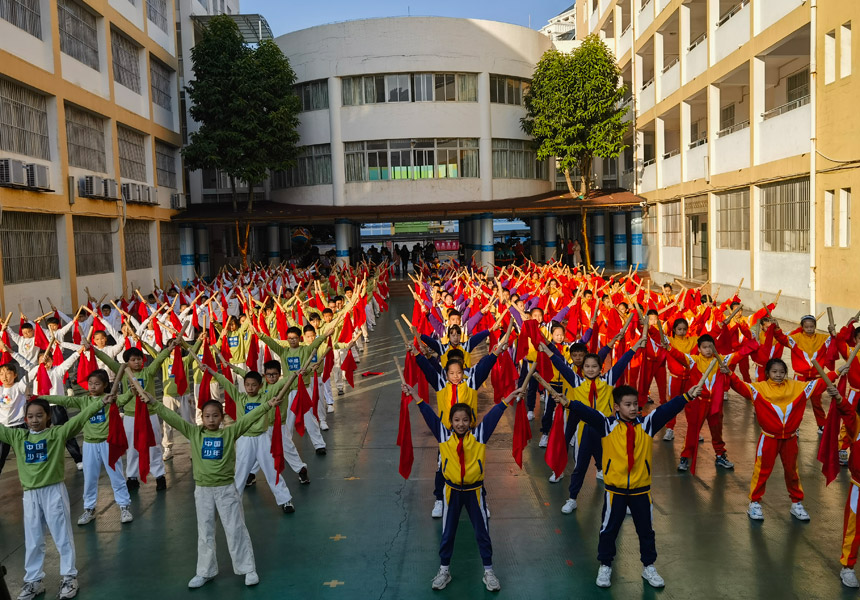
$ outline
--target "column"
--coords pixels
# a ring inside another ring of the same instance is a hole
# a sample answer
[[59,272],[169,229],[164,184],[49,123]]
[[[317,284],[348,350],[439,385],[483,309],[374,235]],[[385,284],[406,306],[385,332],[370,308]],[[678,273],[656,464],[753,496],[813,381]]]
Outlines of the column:
[[544,218],[544,260],[547,262],[557,257],[557,217],[554,215],[546,215]]
[[269,265],[277,265],[280,260],[280,226],[276,223],[272,223],[267,226],[267,256]]
[[480,265],[481,263],[482,227],[482,220],[480,215],[473,215],[471,222],[472,250],[472,256],[476,264]]
[[643,223],[641,210],[637,209],[631,212],[631,263],[634,269],[644,267],[643,245],[642,244],[643,238],[642,233]]
[[199,275],[203,278],[208,277],[210,273],[209,248],[209,234],[208,229],[204,226],[197,226],[195,230],[198,271]]
[[467,251],[466,242],[467,236],[466,227],[467,219],[458,219],[458,239],[459,247],[463,249],[465,257]]
[[540,217],[531,217],[530,225],[531,233],[531,259],[536,262],[541,261],[542,233],[542,229],[543,225]]
[[291,235],[290,226],[282,224],[280,227],[280,240],[281,258],[284,259],[290,256],[291,252]]
[[680,102],[680,150],[681,172],[681,181],[687,181],[687,172],[688,168],[687,159],[687,154],[689,150],[690,141],[691,117],[691,105],[686,102]]
[[765,112],[765,97],[766,89],[765,62],[763,58],[757,57],[753,57],[750,62],[750,84],[751,88],[750,101],[750,111],[749,120],[751,127],[752,138],[750,143],[751,149],[750,164],[751,166],[760,164],[760,141],[761,137],[759,134],[762,119],[761,115]]
[[332,200],[334,206],[343,206],[345,202],[344,194],[345,190],[345,169],[344,146],[341,130],[342,83],[340,77],[329,77],[328,82],[329,114],[330,126],[331,154],[332,188]]
[[618,212],[612,214],[613,224],[613,256],[614,268],[617,270],[622,270],[628,267],[627,252],[626,212]]
[[488,276],[494,275],[494,255],[493,236],[494,232],[493,227],[493,215],[490,213],[485,213],[480,216],[481,239],[480,254],[481,261],[480,266]]
[[656,189],[663,188],[663,156],[665,152],[665,124],[663,119],[659,117],[655,119],[655,181]]
[[593,242],[593,258],[592,262],[595,267],[602,268],[606,266],[605,251],[605,227],[604,222],[605,212],[595,212],[593,215],[593,223],[592,228],[594,233]]
[[188,224],[181,224],[179,228],[180,257],[181,267],[181,277],[183,286],[194,278],[195,253],[194,244],[194,229],[192,225]]
[[351,225],[349,219],[336,219],[335,224],[336,256],[338,265],[346,265],[350,264],[349,251],[350,246],[349,242]]
[[480,130],[479,147],[479,164],[481,184],[481,201],[493,200],[492,140],[492,125],[490,95],[490,74],[486,72],[478,73],[478,91]]
[[706,181],[710,182],[711,177],[715,170],[716,159],[718,158],[716,150],[716,145],[717,133],[720,128],[721,97],[719,85],[710,85],[708,88],[707,104],[708,116],[708,171],[706,174]]
[[654,67],[654,77],[655,107],[662,99],[662,81],[664,61],[663,38],[663,34],[658,31],[653,35]]

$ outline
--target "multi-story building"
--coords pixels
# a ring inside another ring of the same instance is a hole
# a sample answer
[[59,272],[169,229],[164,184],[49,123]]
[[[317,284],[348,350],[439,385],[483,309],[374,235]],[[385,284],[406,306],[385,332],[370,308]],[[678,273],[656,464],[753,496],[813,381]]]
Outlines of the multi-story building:
[[710,282],[730,291],[743,279],[740,296],[748,306],[756,307],[782,292],[778,314],[790,317],[819,313],[827,303],[854,315],[859,281],[850,266],[851,189],[858,187],[858,126],[848,111],[853,91],[859,89],[851,70],[857,55],[850,24],[860,18],[859,3],[819,0],[580,0],[575,10],[579,36],[597,32],[616,54],[626,86],[632,91],[626,151],[616,160],[597,161],[600,179],[610,178],[647,199],[647,211],[642,223],[648,252],[648,266],[656,280],[684,279]]
[[0,241],[2,245],[2,282],[0,302],[7,313],[20,305],[30,316],[48,309],[46,298],[67,309],[86,300],[88,291],[94,297],[118,297],[135,285],[147,289],[154,279],[179,278],[179,228],[170,221],[183,192],[179,148],[181,144],[173,0],[5,0],[0,5]]

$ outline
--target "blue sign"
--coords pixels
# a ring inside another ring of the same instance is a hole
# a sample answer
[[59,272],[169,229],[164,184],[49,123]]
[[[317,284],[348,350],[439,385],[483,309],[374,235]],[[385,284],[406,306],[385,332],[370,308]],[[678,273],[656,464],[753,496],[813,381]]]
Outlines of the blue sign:
[[255,409],[260,406],[260,403],[247,403],[245,406],[245,414],[249,413]]
[[104,408],[101,409],[91,417],[90,416],[89,422],[93,424],[98,424],[105,423],[106,419]]
[[211,460],[221,460],[223,456],[223,439],[219,437],[204,437],[202,444],[202,459]]
[[25,456],[25,463],[32,464],[45,463],[48,457],[47,452],[47,440],[44,439],[34,443],[25,440],[24,444]]

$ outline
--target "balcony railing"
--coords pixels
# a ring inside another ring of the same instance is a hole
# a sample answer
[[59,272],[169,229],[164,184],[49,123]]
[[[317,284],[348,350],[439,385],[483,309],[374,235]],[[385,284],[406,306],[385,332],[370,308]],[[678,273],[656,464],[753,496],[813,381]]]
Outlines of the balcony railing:
[[652,77],[646,81],[642,84],[641,89],[642,90],[644,91],[646,89],[654,83],[654,79],[652,75]]
[[748,120],[746,121],[740,122],[722,129],[717,132],[717,137],[722,137],[749,127],[750,124]]
[[719,27],[727,22],[745,6],[749,4],[749,0],[742,0],[728,11],[721,16],[717,22],[716,26]]
[[621,36],[623,36],[627,31],[631,29],[632,25],[632,20],[626,25],[628,26],[624,27],[621,33]]
[[708,139],[707,136],[706,136],[691,142],[688,147],[692,150],[693,149],[703,145],[707,144]]
[[705,31],[690,43],[687,49],[688,52],[693,50],[697,46],[703,42],[707,39],[707,32]]
[[644,11],[646,7],[650,4],[651,0],[645,0],[642,4],[640,8],[640,12]]
[[810,100],[809,94],[802,97],[762,113],[762,119],[767,120],[798,108],[804,105],[809,104]]
[[670,59],[670,62],[663,66],[662,72],[665,73],[673,66],[679,62],[679,57],[675,56],[671,61]]
[[652,158],[652,159],[645,160],[643,163],[643,168],[646,167],[647,167],[656,163],[656,158]]
[[680,149],[673,149],[663,154],[663,160],[667,160],[671,158],[680,154]]
[[622,173],[623,175],[627,175],[633,173],[635,169],[636,168],[631,166],[623,170]]

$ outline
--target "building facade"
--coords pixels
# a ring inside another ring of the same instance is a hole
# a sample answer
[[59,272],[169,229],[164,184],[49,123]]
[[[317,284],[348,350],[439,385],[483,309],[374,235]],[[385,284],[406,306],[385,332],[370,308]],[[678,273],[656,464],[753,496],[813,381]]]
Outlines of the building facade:
[[49,309],[44,301],[48,296],[59,307],[67,309],[87,300],[87,289],[94,298],[120,296],[133,285],[148,288],[151,281],[179,277],[179,228],[169,220],[181,203],[183,189],[173,0],[9,0],[0,4],[0,241],[2,245],[2,279],[0,302],[7,313],[19,306],[31,316]]

